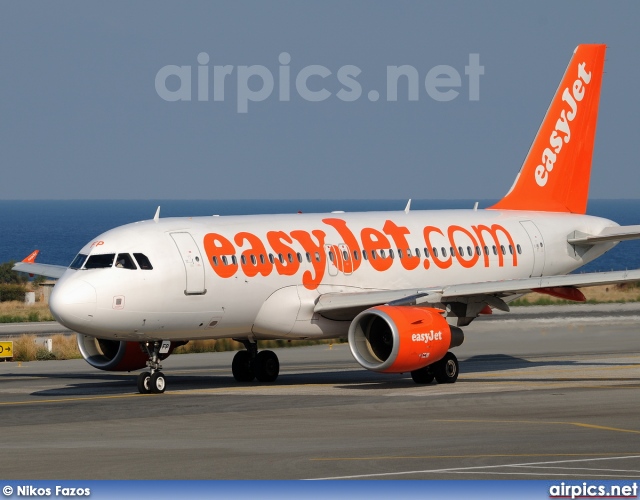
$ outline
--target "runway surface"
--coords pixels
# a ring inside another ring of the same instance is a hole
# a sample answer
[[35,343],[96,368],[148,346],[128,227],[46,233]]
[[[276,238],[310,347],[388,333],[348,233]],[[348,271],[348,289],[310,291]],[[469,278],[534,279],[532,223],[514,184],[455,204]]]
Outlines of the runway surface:
[[351,357],[347,344],[278,350],[282,371],[277,383],[238,385],[229,373],[233,352],[172,356],[164,364],[169,386],[165,395],[138,395],[135,388],[135,375],[99,372],[81,360],[0,364],[0,475],[5,479],[314,479],[326,478],[399,479],[596,479],[637,478],[640,473],[640,335],[637,315],[613,312],[595,317],[510,316],[479,320],[465,329],[466,342],[454,351],[461,361],[461,374],[457,384],[418,386],[406,375],[381,375],[361,369]]

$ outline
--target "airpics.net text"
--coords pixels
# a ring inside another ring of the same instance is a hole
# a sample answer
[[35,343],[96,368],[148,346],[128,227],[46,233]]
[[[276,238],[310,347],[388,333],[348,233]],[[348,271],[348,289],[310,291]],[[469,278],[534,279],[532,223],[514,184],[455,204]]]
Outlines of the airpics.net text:
[[343,102],[354,102],[365,96],[372,103],[382,98],[389,102],[401,101],[418,102],[425,92],[427,97],[437,102],[448,102],[466,94],[469,101],[478,101],[480,97],[480,77],[486,72],[477,53],[468,53],[468,62],[463,68],[464,78],[454,66],[439,64],[423,72],[412,65],[386,65],[386,91],[382,93],[372,88],[365,92],[362,82],[363,72],[357,65],[342,65],[335,72],[323,65],[308,65],[301,67],[293,64],[291,55],[285,51],[279,54],[276,72],[263,65],[213,65],[208,53],[202,52],[197,55],[197,65],[165,65],[155,74],[155,88],[159,98],[169,102],[196,100],[200,102],[224,102],[234,89],[238,113],[248,113],[250,103],[262,102],[272,98],[284,103],[296,99],[295,93],[302,100],[310,102],[322,102],[334,97]]

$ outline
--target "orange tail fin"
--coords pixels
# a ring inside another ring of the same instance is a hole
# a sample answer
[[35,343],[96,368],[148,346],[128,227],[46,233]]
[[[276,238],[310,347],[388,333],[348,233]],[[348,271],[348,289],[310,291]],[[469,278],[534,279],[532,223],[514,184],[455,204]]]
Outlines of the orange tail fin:
[[517,177],[509,193],[490,209],[525,210],[578,213],[583,215],[586,211],[593,149],[606,45],[579,45],[576,49],[562,80]]
[[23,258],[22,262],[30,263],[34,263],[38,254],[39,254],[39,250],[36,250],[33,252],[28,256],[24,259]]

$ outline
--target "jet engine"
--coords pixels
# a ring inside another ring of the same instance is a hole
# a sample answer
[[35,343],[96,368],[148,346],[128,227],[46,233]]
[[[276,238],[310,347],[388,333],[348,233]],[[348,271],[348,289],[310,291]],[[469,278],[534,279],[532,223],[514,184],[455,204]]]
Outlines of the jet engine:
[[[107,371],[130,371],[137,370],[146,366],[149,356],[146,350],[142,344],[138,342],[131,342],[101,339],[85,335],[77,334],[77,341],[79,349],[84,359],[92,366],[99,369]],[[176,346],[185,344],[172,344],[169,353],[159,355],[161,359],[166,359]]]
[[373,371],[389,373],[403,373],[421,369],[442,359],[450,348],[461,345],[464,339],[462,329],[449,325],[442,315],[442,311],[432,308],[401,306],[378,306],[362,311],[351,323],[348,334],[348,340],[351,351],[357,362],[363,367]]

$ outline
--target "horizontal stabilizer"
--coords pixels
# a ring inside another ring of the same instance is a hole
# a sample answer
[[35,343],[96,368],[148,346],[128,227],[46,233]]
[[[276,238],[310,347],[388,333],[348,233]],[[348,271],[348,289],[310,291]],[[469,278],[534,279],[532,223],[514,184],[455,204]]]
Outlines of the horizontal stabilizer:
[[640,239],[640,225],[633,225],[631,226],[615,226],[605,228],[602,232],[597,235],[594,235],[583,233],[576,231],[574,235],[568,238],[568,243],[575,245],[594,245],[598,243],[616,241],[623,241],[627,240]]

